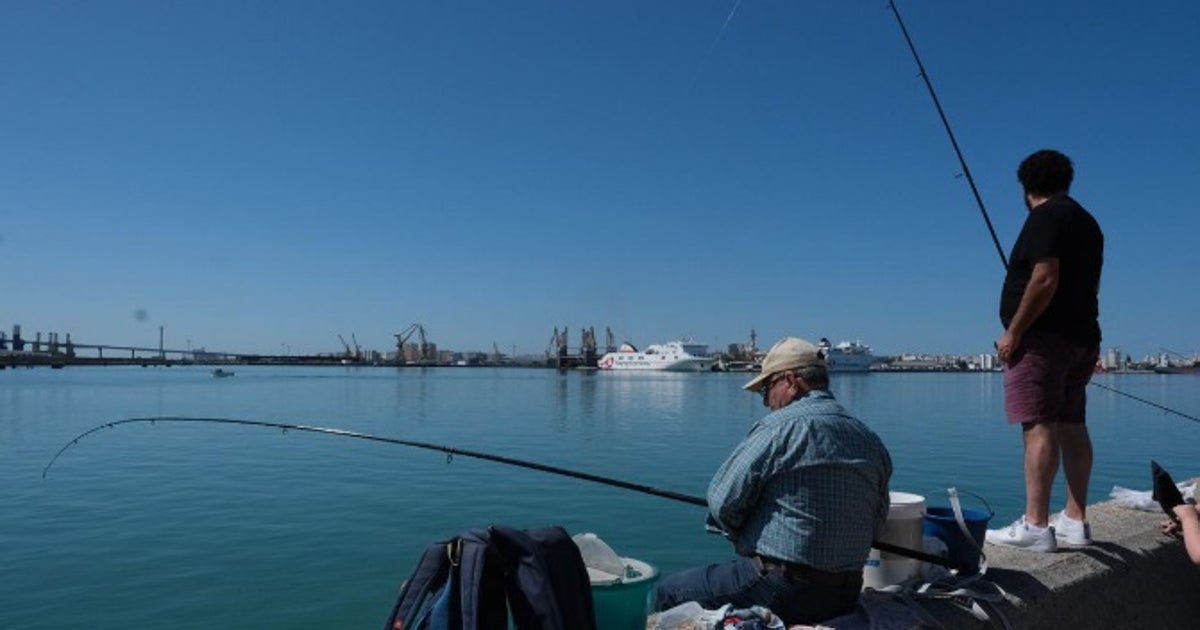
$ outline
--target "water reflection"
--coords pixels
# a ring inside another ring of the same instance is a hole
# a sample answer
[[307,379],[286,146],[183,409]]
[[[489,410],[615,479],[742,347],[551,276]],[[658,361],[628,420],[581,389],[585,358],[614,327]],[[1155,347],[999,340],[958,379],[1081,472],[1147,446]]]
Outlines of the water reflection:
[[580,402],[581,420],[589,423],[595,420],[596,404],[597,380],[600,377],[596,371],[584,371],[579,374],[580,378]]
[[555,426],[560,428],[566,425],[567,421],[567,417],[570,413],[570,405],[569,386],[570,380],[578,375],[578,372],[558,371],[558,377],[555,383],[556,388],[556,408],[552,418],[555,422]]
[[845,406],[852,409],[858,401],[864,398],[864,394],[871,384],[866,381],[875,376],[869,373],[832,373],[830,377],[830,392]]
[[[740,381],[719,378],[724,375],[657,372],[623,374],[593,371],[563,371],[547,378],[552,395],[553,407],[548,413],[555,427],[580,426],[597,431],[615,431],[628,427],[652,429],[657,432],[682,433],[685,425],[710,416],[714,410],[718,412],[731,401],[730,392],[736,390]],[[746,408],[738,403],[728,411],[741,425],[746,417]],[[744,402],[755,403],[757,397],[747,396]]]
[[652,421],[660,427],[677,425],[681,418],[689,390],[696,390],[704,384],[700,381],[705,375],[679,373],[654,372],[634,374],[604,373],[607,402],[612,407],[612,417],[617,420]]
[[418,425],[425,425],[429,423],[428,406],[429,388],[428,377],[432,375],[425,372],[428,368],[395,368],[396,379],[393,391],[393,407],[397,413],[397,421],[409,420]]

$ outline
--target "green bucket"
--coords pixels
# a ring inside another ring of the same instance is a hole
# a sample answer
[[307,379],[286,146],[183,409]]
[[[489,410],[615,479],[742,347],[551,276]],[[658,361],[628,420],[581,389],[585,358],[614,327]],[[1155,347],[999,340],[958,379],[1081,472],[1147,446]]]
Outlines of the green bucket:
[[605,630],[643,630],[651,607],[652,587],[659,575],[657,568],[647,563],[631,558],[620,558],[626,568],[624,576],[615,576],[599,571],[589,570],[589,574],[597,628]]

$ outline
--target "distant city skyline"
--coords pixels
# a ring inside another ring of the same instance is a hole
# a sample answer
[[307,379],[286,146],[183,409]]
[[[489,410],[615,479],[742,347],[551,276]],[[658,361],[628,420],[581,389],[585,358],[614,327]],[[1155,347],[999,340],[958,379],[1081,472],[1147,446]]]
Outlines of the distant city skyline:
[[[275,356],[293,356],[301,354],[333,356],[351,354],[367,356],[374,352],[385,357],[398,351],[397,343],[386,347],[371,347],[341,339],[346,345],[301,353],[293,351],[289,343],[281,343],[276,351],[269,351],[195,345],[188,338],[184,346],[174,346],[163,339],[162,344],[99,342],[92,340],[69,339],[65,333],[50,331],[35,331],[26,335],[22,327],[20,340],[28,351],[37,344],[44,353],[53,343],[59,353],[69,344],[106,345],[140,348],[149,352],[161,348],[173,353],[183,352],[199,354],[259,354]],[[1102,362],[1106,368],[1111,368],[1128,359],[1134,362],[1190,361],[1200,359],[1200,352],[1185,354],[1161,346],[1157,351],[1136,356],[1118,345],[1102,346]],[[490,348],[465,348],[441,346],[430,338],[431,352],[458,354],[491,355],[497,353],[510,358],[521,357],[550,356],[555,352],[552,343],[541,349],[521,350],[514,345],[505,347],[495,342]],[[958,352],[909,349],[888,353],[877,352],[871,349],[878,358],[915,356],[920,357],[951,357],[969,359],[995,355],[995,351]],[[750,345],[748,338],[743,341],[715,342],[694,341],[708,345],[712,354],[727,354],[734,345],[742,349]],[[0,329],[0,349],[13,349],[17,325],[7,331]],[[575,352],[582,348],[582,338],[573,338],[568,340],[570,351]],[[762,355],[768,351],[772,341],[765,346],[756,341],[757,354]],[[403,348],[410,350],[419,348],[419,343],[407,340]],[[630,342],[613,337],[613,349]],[[597,346],[603,353],[608,347],[600,336]],[[862,341],[861,340],[829,340],[833,345],[845,341]],[[88,350],[81,349],[80,354],[88,354]],[[811,341],[822,339],[814,336]],[[405,359],[414,359],[406,354]]]
[[[862,341],[878,352],[987,353],[1001,331],[996,311],[1004,269],[887,3],[631,2],[571,5],[539,0],[514,6],[469,0],[456,3],[134,3],[9,3],[0,22],[0,58],[6,59],[0,156],[0,329],[68,333],[78,342],[157,346],[160,325],[167,345],[265,354],[337,352],[339,334],[375,350],[394,347],[394,334],[419,321],[442,348],[542,352],[556,326],[606,328],[640,346],[688,336],[716,347],[745,341],[753,327],[763,348],[785,335]],[[1006,253],[1026,216],[1014,170],[1025,154],[1044,147],[1061,149],[1076,161],[1075,195],[1098,219],[1108,239],[1100,305],[1104,345],[1139,358],[1167,348],[1187,356],[1200,351],[1196,197],[1200,199],[1200,48],[1193,43],[1200,3],[1173,0],[1139,4],[1018,0],[1000,4],[899,1],[900,9],[947,113]]]

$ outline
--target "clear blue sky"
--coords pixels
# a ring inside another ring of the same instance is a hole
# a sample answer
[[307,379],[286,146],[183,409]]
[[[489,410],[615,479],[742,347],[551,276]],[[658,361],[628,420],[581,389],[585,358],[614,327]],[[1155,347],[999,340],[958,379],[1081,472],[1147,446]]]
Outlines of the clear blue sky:
[[[155,345],[164,325],[167,347],[257,352],[334,352],[352,331],[366,348],[389,350],[394,333],[417,321],[445,348],[542,352],[555,326],[569,326],[574,346],[580,326],[606,327],[638,346],[684,336],[724,347],[757,329],[761,347],[784,334],[862,340],[879,352],[989,352],[996,335],[1001,262],[887,2],[769,0],[445,2],[4,2],[0,13],[0,329],[70,333],[76,342]],[[1105,342],[1138,357],[1165,347],[1188,355],[1200,350],[1196,201],[1200,194],[1200,3],[1191,0],[1135,2],[909,0],[899,6],[953,126],[1006,253],[1025,218],[1014,170],[1021,157],[1041,147],[1061,148],[1077,163],[1076,197],[1098,217],[1108,237],[1101,303]]]

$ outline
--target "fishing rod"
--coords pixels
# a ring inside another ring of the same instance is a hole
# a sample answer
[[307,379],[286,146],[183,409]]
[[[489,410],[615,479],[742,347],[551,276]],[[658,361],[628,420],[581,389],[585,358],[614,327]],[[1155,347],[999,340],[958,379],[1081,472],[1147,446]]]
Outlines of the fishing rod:
[[[895,0],[889,0],[889,6],[895,17],[933,102],[967,180],[1003,265],[1007,271],[1008,262],[971,173],[930,79],[898,10]],[[1090,384],[1160,409],[1168,413],[1199,422],[1199,418],[1098,383],[1090,380]]]
[[69,448],[85,437],[100,430],[126,424],[143,423],[202,423],[253,426],[275,428],[285,431],[297,431],[332,435],[439,451],[447,454],[448,464],[453,456],[458,455],[522,467],[614,486],[678,501],[707,505],[704,500],[683,494],[601,476],[512,458],[434,444],[375,435],[333,428],[264,421],[220,418],[180,417],[149,417],[126,419],[98,425],[77,436],[61,448],[45,467],[42,474],[44,478],[57,459]]
[[924,82],[933,101],[944,128],[947,134],[982,215],[1003,265],[1007,270],[1008,262],[972,175],[932,84],[928,74],[917,52],[914,44],[901,17],[894,0],[889,0],[889,6],[894,14],[911,53],[918,67],[920,75]]
[[[273,428],[283,431],[297,431],[338,436],[411,447],[447,453],[447,464],[456,455],[500,463],[603,484],[707,508],[708,502],[703,498],[589,473],[508,457],[435,444],[376,435],[334,428],[242,419],[187,417],[147,417],[125,419],[97,425],[76,436],[59,449],[44,468],[42,474],[43,480],[54,463],[72,446],[78,444],[81,439],[101,430],[127,424],[187,423],[237,425]],[[873,541],[872,546],[879,550],[949,568],[959,568],[953,562],[941,557],[879,541]]]

